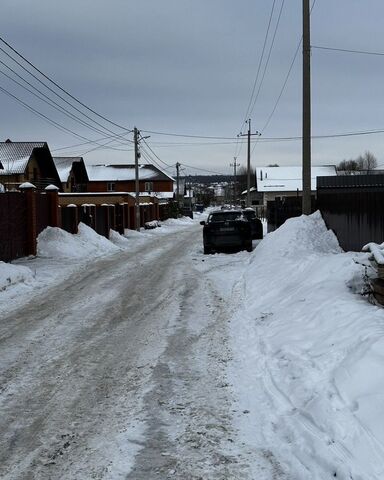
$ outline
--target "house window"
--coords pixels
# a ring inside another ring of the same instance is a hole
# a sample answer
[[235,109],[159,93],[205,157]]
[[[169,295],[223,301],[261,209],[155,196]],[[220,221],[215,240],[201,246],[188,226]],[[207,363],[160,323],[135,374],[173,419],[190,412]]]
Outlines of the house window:
[[145,182],[145,190],[146,192],[150,192],[153,191],[153,182]]
[[114,182],[108,182],[107,185],[107,191],[114,191],[116,190],[116,186]]

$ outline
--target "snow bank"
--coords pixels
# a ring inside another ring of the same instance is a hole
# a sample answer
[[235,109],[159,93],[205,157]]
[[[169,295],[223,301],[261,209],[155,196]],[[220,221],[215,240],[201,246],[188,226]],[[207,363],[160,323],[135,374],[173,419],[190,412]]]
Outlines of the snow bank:
[[261,255],[271,255],[279,257],[300,257],[300,255],[331,253],[339,253],[342,251],[339,245],[336,237],[332,231],[327,229],[319,211],[311,215],[288,219],[278,230],[267,235],[265,239],[260,245],[257,251],[257,258]]
[[0,261],[0,292],[8,288],[9,286],[14,285],[21,283],[33,283],[34,278],[32,272],[29,268],[22,266],[15,265],[7,263]]
[[78,234],[73,235],[57,227],[48,227],[38,236],[37,247],[37,256],[45,258],[75,258],[94,257],[114,253],[118,251],[119,247],[104,237],[96,233],[93,229],[82,223],[79,223]]
[[254,251],[244,278],[244,308],[235,318],[232,325],[233,349],[237,354],[232,376],[233,384],[239,393],[240,409],[251,413],[239,418],[240,428],[248,442],[259,448],[270,449],[295,479],[321,479],[328,478],[371,480],[384,478],[384,419],[382,412],[384,401],[384,311],[371,305],[349,288],[348,284],[363,278],[364,268],[354,262],[355,258],[366,259],[367,254],[342,253],[335,237],[327,228],[318,212],[310,216],[291,219],[280,228],[265,238]]

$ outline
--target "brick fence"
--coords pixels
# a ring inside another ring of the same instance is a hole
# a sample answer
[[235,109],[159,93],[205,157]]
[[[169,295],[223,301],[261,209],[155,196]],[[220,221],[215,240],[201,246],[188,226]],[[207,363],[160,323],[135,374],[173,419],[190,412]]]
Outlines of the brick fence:
[[[30,255],[36,255],[37,241],[38,234],[48,226],[60,227],[71,233],[78,233],[78,223],[82,222],[88,225],[98,233],[108,238],[111,229],[115,230],[122,234],[128,229],[135,229],[135,199],[130,193],[58,193],[56,189],[49,190],[49,186],[44,193],[29,188],[19,192],[12,192],[0,193],[0,261],[10,261],[17,258]],[[157,197],[143,196],[140,199],[140,226],[144,227],[145,223],[150,221],[168,218],[169,212],[160,205]]]

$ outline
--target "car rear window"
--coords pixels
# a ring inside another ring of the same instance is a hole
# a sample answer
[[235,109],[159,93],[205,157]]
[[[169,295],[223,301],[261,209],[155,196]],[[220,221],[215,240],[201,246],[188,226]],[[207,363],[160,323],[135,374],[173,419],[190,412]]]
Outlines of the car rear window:
[[254,211],[250,211],[250,210],[249,211],[245,211],[244,210],[243,215],[249,220],[256,218],[256,213]]
[[208,223],[222,222],[225,221],[232,221],[237,220],[242,218],[242,216],[241,212],[237,212],[236,211],[232,212],[221,212],[213,213],[209,216],[208,221]]

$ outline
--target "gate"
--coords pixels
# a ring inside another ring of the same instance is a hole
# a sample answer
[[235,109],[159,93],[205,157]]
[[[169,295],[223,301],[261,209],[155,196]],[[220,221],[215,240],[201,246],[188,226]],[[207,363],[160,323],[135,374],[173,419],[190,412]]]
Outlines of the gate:
[[8,192],[6,193],[0,193],[0,261],[10,261],[17,258],[28,255],[27,220],[27,213],[26,196],[17,192]]

